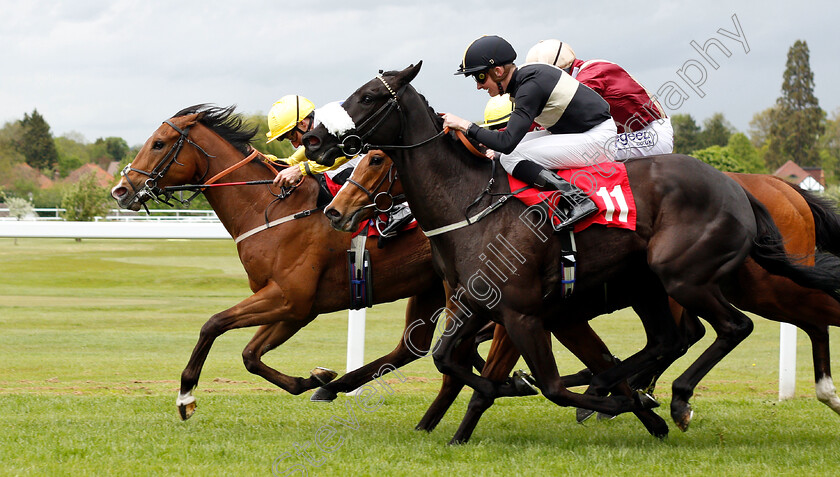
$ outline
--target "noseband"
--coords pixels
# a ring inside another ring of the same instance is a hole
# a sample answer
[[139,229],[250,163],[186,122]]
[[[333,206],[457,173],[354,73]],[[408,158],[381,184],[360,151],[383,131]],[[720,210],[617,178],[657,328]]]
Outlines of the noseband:
[[[127,164],[121,173],[132,189],[135,194],[136,200],[140,201],[146,207],[145,202],[150,199],[172,206],[174,205],[169,202],[173,195],[173,191],[168,191],[158,186],[158,181],[165,176],[173,164],[184,165],[177,162],[177,157],[185,143],[190,144],[199,150],[206,157],[216,157],[209,154],[189,138],[189,126],[182,130],[169,120],[163,121],[180,134],[177,142],[172,146],[164,157],[154,168],[151,172],[133,168],[131,163]],[[126,175],[131,171],[135,172],[148,177],[142,188],[138,188]],[[187,203],[195,196],[188,198]]]
[[[358,182],[349,177],[346,181],[359,189],[366,194],[370,201],[370,204],[364,206],[360,209],[374,208],[379,213],[387,213],[391,211],[396,204],[406,201],[403,193],[394,197],[391,192],[397,178],[393,163],[389,169],[387,174],[381,178],[370,191]],[[387,191],[377,192],[386,180],[390,181]],[[387,206],[379,206],[380,198],[386,201]]]

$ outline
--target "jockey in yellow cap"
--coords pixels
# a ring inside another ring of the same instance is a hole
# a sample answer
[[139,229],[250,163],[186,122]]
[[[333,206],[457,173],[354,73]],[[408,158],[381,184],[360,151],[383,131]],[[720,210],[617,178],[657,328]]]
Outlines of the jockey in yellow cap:
[[[354,167],[359,158],[339,157],[332,166],[324,166],[312,161],[307,160],[305,156],[305,149],[301,147],[302,135],[321,123],[318,119],[318,111],[310,100],[300,95],[287,95],[274,103],[267,116],[269,130],[266,143],[276,140],[288,139],[297,150],[288,158],[283,160],[290,165],[298,167],[290,167],[281,171],[274,179],[274,183],[280,186],[288,186],[297,183],[306,175],[324,173],[332,177],[343,170]],[[330,103],[321,110],[333,107],[338,103]]]
[[480,126],[494,130],[500,129],[506,126],[514,107],[509,94],[504,94],[491,97],[485,107],[484,116],[484,123]]

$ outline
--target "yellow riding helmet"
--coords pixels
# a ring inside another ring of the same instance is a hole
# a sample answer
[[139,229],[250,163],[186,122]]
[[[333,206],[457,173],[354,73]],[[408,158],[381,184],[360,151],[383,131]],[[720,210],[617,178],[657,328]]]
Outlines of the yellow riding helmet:
[[509,94],[495,96],[490,98],[485,108],[484,115],[484,123],[480,126],[487,128],[506,124],[509,120],[514,107]]
[[267,116],[269,131],[266,135],[268,143],[280,137],[294,128],[300,121],[308,116],[311,112],[315,110],[315,105],[305,97],[297,95],[287,95],[274,103]]
[[551,64],[563,69],[569,68],[576,57],[575,53],[571,46],[556,39],[549,39],[547,40],[542,40],[532,47],[529,51],[526,57],[526,63],[533,63],[538,62]]

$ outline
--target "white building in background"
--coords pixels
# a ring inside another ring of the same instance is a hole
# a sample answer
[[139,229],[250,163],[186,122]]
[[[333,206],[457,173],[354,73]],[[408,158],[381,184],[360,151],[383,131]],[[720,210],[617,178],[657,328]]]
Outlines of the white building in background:
[[825,188],[824,173],[822,169],[817,167],[802,167],[789,160],[772,174],[784,179],[797,185],[802,189],[815,192],[823,192]]

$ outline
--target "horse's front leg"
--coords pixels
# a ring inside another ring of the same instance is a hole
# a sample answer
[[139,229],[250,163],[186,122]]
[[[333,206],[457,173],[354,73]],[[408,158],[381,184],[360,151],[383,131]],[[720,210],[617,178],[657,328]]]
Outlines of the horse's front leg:
[[[284,326],[273,327],[267,326],[258,332],[243,354],[247,366],[258,369],[248,362],[253,358],[257,359],[270,349],[277,346],[314,318],[310,314],[312,299],[290,301],[279,285],[271,280],[266,286],[233,307],[214,315],[202,326],[198,341],[182,374],[180,391],[176,402],[181,418],[186,420],[194,413],[196,400],[192,393],[198,382],[201,371],[214,341],[217,337],[230,330],[252,326],[271,325],[283,320]],[[279,374],[265,378],[290,392],[296,388],[294,378]]]
[[[519,351],[514,347],[503,326],[499,325],[494,327],[493,341],[489,350],[486,363],[482,370],[482,377],[489,379],[500,386],[508,380],[508,376],[520,357]],[[474,391],[466,412],[456,432],[449,444],[460,444],[468,442],[484,412],[494,403],[495,398],[483,394],[478,391]],[[526,387],[530,384],[523,380],[520,387]],[[535,390],[531,392],[524,392],[521,394],[536,394]]]
[[[426,355],[434,334],[436,318],[444,307],[446,295],[442,284],[437,284],[408,299],[406,310],[404,331],[396,347],[389,353],[357,369],[347,373],[340,378],[321,387],[311,397],[311,401],[328,402],[334,400],[339,392],[350,392],[375,379],[379,380],[384,374],[395,371],[399,368]],[[404,381],[405,377],[399,372],[395,372],[394,376]]]
[[449,320],[447,328],[439,340],[433,352],[433,358],[436,366],[441,373],[450,375],[454,378],[459,380],[491,400],[498,396],[499,386],[495,383],[472,373],[471,363],[460,356],[456,351],[465,340],[474,340],[475,335],[488,320],[480,316],[466,317],[462,314],[452,316]]

